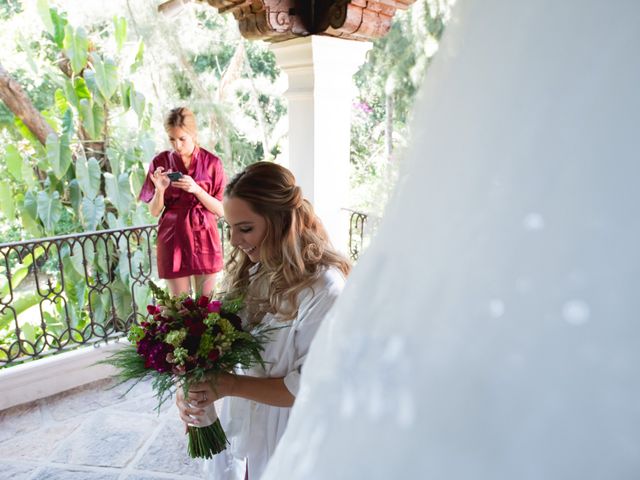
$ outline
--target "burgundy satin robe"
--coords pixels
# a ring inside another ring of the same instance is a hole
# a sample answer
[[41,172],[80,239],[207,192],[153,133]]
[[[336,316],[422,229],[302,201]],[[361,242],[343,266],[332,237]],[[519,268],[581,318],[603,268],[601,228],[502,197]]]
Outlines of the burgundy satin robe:
[[[167,279],[215,273],[223,269],[222,249],[218,231],[216,215],[206,209],[194,195],[170,185],[165,192],[164,199],[165,208],[159,220],[157,247],[157,262],[159,277]],[[222,201],[225,179],[222,163],[214,154],[196,146],[189,169],[185,167],[180,155],[175,152],[165,151],[157,155],[150,164],[149,170],[138,199],[148,203],[153,197],[156,188],[149,176],[161,165],[166,170],[179,171],[192,177],[209,195]]]

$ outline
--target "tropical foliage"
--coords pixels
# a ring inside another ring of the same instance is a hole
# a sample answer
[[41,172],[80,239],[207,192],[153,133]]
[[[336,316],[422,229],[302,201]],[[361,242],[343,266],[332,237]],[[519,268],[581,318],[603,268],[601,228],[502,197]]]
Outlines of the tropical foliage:
[[[151,125],[152,107],[131,78],[143,63],[144,47],[140,41],[135,43],[134,51],[124,48],[127,37],[127,20],[115,16],[109,24],[85,26],[72,24],[64,11],[48,5],[47,0],[38,0],[37,5],[42,31],[28,38],[19,34],[16,41],[18,53],[25,61],[24,66],[11,74],[33,94],[34,104],[51,130],[44,142],[38,139],[17,116],[13,117],[5,107],[1,113],[0,155],[6,159],[2,173],[5,180],[0,188],[0,208],[4,216],[4,240],[40,237],[150,223],[146,209],[133,200],[144,179],[145,166],[156,150]],[[130,270],[141,268],[147,257],[141,250],[134,255],[131,267],[117,260],[126,252],[126,246],[120,242],[110,241],[74,249],[63,247],[60,251],[36,250],[40,253],[21,258],[15,249],[0,268],[13,270],[12,291],[27,277],[26,272],[35,260],[45,272],[48,265],[65,276],[66,298],[56,298],[42,313],[49,333],[60,333],[69,327],[81,331],[89,321],[87,309],[92,311],[98,324],[105,320],[107,312],[116,310],[121,318],[127,318],[126,305],[131,305],[132,292],[139,293],[145,302],[145,292],[131,284]],[[15,294],[12,304],[15,312],[6,312],[0,319],[0,335],[8,344],[14,340],[14,317],[41,300],[41,296],[32,288]],[[84,279],[86,272],[97,278],[114,278],[110,290],[90,295]],[[41,332],[40,327],[23,323],[20,330],[24,340],[33,342]],[[2,293],[9,289],[3,274]],[[8,14],[18,15],[25,13],[15,9]],[[59,283],[63,275],[51,275]]]
[[375,42],[365,62],[354,77],[358,90],[358,96],[353,108],[351,153],[352,175],[351,207],[376,214],[383,210],[396,179],[399,159],[409,137],[412,106],[431,59],[438,49],[438,45],[455,0],[418,0],[409,10],[397,12],[390,33]]
[[156,2],[151,2],[147,7],[128,10],[136,34],[143,38],[147,49],[147,57],[154,67],[146,70],[146,79],[158,105],[189,105],[199,117],[199,142],[219,155],[224,162],[225,170],[230,174],[255,161],[276,158],[281,149],[280,142],[286,132],[286,108],[284,100],[279,93],[279,74],[274,57],[263,42],[247,42],[240,36],[235,19],[229,15],[219,15],[216,9],[204,4],[191,4],[172,15],[158,14]]

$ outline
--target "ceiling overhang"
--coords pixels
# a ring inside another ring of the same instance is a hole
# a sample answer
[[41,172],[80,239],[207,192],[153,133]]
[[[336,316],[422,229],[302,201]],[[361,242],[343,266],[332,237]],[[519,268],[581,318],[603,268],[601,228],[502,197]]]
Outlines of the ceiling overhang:
[[218,9],[220,13],[232,13],[237,21],[241,33],[245,38],[253,40],[259,39],[271,42],[276,42],[312,35],[323,35],[353,40],[370,41],[384,36],[389,30],[396,11],[406,9],[417,0],[198,0]]

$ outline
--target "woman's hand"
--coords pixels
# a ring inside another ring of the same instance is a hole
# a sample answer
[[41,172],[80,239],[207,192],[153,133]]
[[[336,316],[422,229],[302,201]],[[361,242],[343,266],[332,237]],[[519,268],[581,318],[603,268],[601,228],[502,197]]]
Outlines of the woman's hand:
[[204,408],[198,405],[201,400],[203,407],[208,400],[205,394],[196,395],[189,392],[189,399],[185,398],[185,394],[182,386],[178,386],[176,397],[176,402],[181,420],[187,425],[197,425],[202,421],[202,417],[206,414]]
[[179,180],[173,182],[173,186],[181,189],[189,193],[197,194],[202,188],[197,184],[193,178],[187,175],[183,175]]
[[214,377],[210,377],[208,381],[192,384],[190,387],[186,398],[182,387],[177,387],[176,404],[178,408],[180,417],[186,424],[198,425],[201,417],[205,416],[205,408],[209,406],[215,401],[226,396],[231,395],[234,382],[236,376],[230,374],[222,373]]
[[167,189],[170,184],[170,180],[167,175],[168,174],[164,171],[164,167],[158,166],[151,175],[151,179],[155,186],[157,190],[163,191]]

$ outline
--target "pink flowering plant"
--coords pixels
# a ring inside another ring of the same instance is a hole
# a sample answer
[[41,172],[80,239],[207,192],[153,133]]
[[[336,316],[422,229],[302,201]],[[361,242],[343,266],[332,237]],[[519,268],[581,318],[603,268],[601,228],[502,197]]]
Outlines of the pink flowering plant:
[[[121,381],[137,380],[132,386],[144,379],[151,378],[153,389],[158,400],[158,409],[170,398],[176,387],[183,388],[187,399],[189,384],[204,381],[212,374],[231,371],[237,366],[248,368],[255,365],[264,365],[261,355],[269,330],[254,330],[250,333],[244,330],[238,312],[242,307],[242,299],[218,301],[205,296],[194,298],[185,294],[175,297],[171,296],[150,281],[150,286],[158,305],[147,305],[149,317],[138,325],[131,326],[129,336],[132,346],[121,350],[104,362],[118,367]],[[217,418],[212,425],[200,427],[187,426],[189,441],[188,448],[191,458],[209,458],[225,449],[228,442],[220,422]]]

